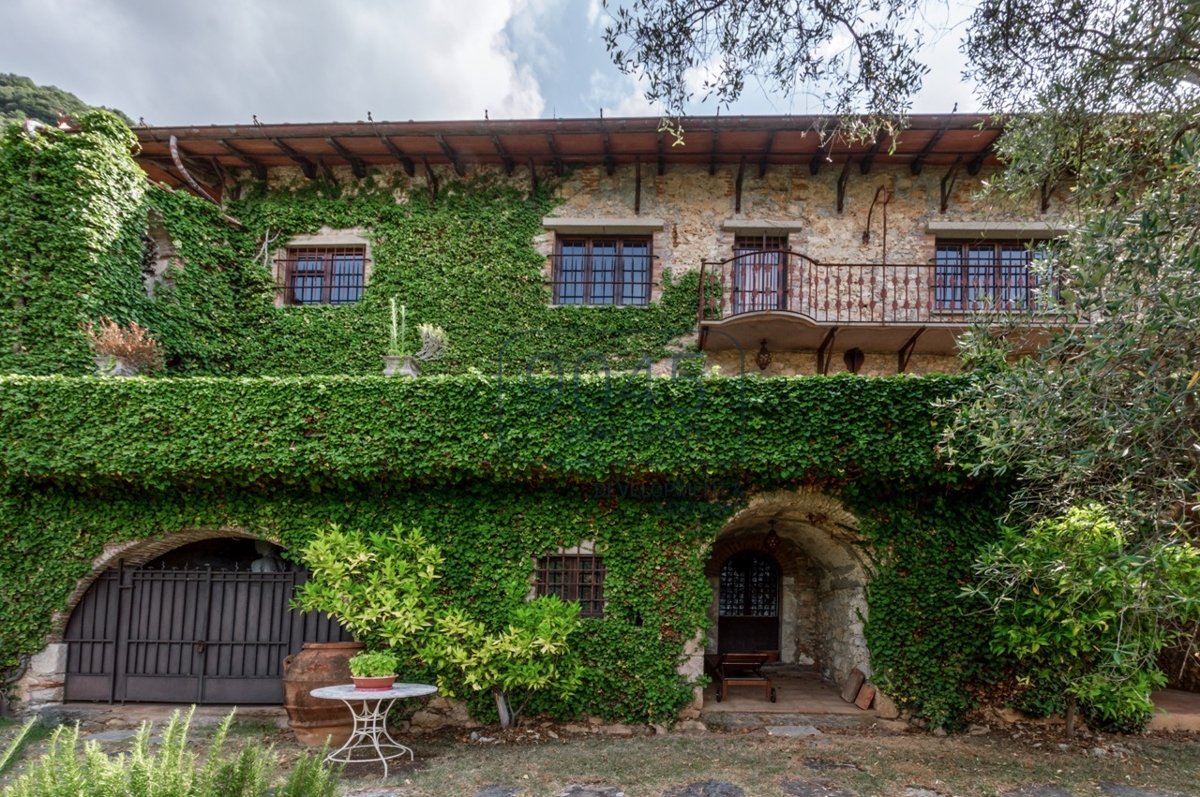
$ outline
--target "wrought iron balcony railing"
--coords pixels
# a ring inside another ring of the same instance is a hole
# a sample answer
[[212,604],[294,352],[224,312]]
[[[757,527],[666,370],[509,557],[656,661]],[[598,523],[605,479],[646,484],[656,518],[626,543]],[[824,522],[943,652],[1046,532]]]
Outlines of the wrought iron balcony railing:
[[1007,262],[937,262],[921,264],[865,263],[821,263],[795,251],[769,250],[743,253],[723,261],[702,263],[699,302],[700,320],[725,319],[744,314],[781,311],[798,314],[818,324],[904,325],[938,323],[961,324],[980,312],[1028,314],[1053,312],[1053,290],[1046,290],[1047,280],[1028,264]]

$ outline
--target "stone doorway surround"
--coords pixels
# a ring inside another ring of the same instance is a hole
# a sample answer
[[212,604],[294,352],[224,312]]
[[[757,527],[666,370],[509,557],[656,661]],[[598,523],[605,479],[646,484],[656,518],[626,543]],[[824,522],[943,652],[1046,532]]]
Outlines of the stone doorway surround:
[[855,666],[870,674],[869,657],[863,629],[867,611],[865,588],[870,576],[869,558],[857,529],[857,520],[835,499],[813,490],[765,492],[753,497],[747,507],[730,518],[717,537],[706,570],[714,596],[710,607],[711,635],[706,653],[716,653],[719,642],[717,634],[719,575],[724,562],[744,550],[768,553],[779,563],[782,579],[780,598],[780,656],[782,663],[811,666],[825,678],[841,684]]

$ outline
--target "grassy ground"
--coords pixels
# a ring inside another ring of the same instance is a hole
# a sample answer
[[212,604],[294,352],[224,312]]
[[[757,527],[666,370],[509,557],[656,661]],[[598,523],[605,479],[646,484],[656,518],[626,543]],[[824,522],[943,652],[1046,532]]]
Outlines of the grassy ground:
[[[865,797],[901,795],[907,786],[918,786],[948,795],[997,795],[1024,784],[1055,783],[1080,796],[1097,794],[1100,782],[1146,787],[1200,797],[1200,739],[1162,737],[1121,739],[1115,752],[1106,747],[1102,758],[1091,757],[1078,743],[1060,751],[1057,741],[1034,741],[1027,733],[1015,741],[1008,734],[939,738],[922,734],[887,734],[867,731],[824,734],[817,737],[771,737],[762,733],[675,735],[615,739],[601,736],[519,744],[482,744],[444,739],[416,741],[418,764],[390,776],[389,783],[405,786],[404,794],[414,797],[468,797],[486,783],[523,787],[526,797],[557,794],[570,784],[619,785],[629,797],[658,797],[669,787],[712,779],[737,784],[750,797],[782,794],[785,780],[824,781],[827,788],[842,787]],[[365,773],[360,765],[347,771],[347,786],[364,787],[379,783],[379,771]]]
[[[946,795],[999,795],[1019,785],[1054,783],[1078,797],[1100,794],[1099,783],[1114,783],[1200,797],[1200,738],[1179,736],[1091,738],[1067,742],[1047,730],[993,730],[988,735],[939,738],[921,733],[889,733],[878,730],[833,731],[811,737],[774,737],[761,733],[676,734],[619,738],[596,734],[568,734],[560,728],[544,726],[520,732],[494,743],[474,741],[464,736],[417,737],[408,741],[417,750],[417,764],[396,766],[385,783],[378,765],[352,765],[343,774],[347,793],[391,787],[406,797],[472,797],[482,785],[497,784],[520,788],[522,797],[551,797],[572,784],[619,785],[629,797],[659,797],[669,788],[711,779],[737,784],[748,797],[779,797],[788,781],[805,781],[813,791],[792,793],[830,794],[838,787],[866,797],[902,795],[912,785]],[[232,744],[273,744],[286,765],[300,752],[289,733],[259,724],[235,726]],[[29,743],[22,756],[33,756],[46,745],[44,737]],[[199,728],[192,733],[201,750],[207,731]],[[104,749],[114,753],[128,744],[105,742]],[[0,729],[0,740],[16,731],[12,725]]]

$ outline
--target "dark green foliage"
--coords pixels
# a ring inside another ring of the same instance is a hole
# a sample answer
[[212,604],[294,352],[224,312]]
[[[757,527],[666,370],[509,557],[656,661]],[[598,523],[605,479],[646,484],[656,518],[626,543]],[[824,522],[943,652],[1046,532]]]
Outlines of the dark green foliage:
[[865,629],[877,681],[888,695],[937,727],[958,727],[988,685],[995,683],[1001,673],[989,650],[992,620],[985,601],[964,598],[961,587],[972,578],[972,564],[981,551],[999,536],[997,517],[1004,511],[1007,492],[992,485],[986,490],[911,493],[854,489],[851,504],[860,518],[860,528],[875,551],[875,572],[868,586],[869,617]]
[[324,488],[376,482],[446,484],[477,480],[511,483],[676,482],[689,480],[763,486],[816,482],[950,480],[955,476],[938,470],[933,447],[939,435],[931,404],[961,386],[962,378],[950,376],[863,379],[842,375],[795,379],[724,378],[672,379],[629,376],[611,379],[439,377],[410,380],[365,377],[101,380],[59,377],[0,377],[0,475],[39,483],[93,487],[119,485],[162,487],[301,485]]
[[[8,73],[0,73],[0,123],[33,119],[52,126],[57,123],[59,114],[77,117],[95,108],[86,104],[72,93],[52,85],[40,86],[27,77]],[[108,108],[128,124],[130,120],[122,112]]]
[[27,136],[18,126],[9,126],[0,143],[0,371],[36,373],[83,373],[93,369],[81,325],[105,315],[119,322],[142,319],[145,302],[140,270],[145,210],[141,202],[146,182],[130,154],[134,139],[124,124],[107,112],[95,111],[81,116],[79,133],[68,133],[49,127]]

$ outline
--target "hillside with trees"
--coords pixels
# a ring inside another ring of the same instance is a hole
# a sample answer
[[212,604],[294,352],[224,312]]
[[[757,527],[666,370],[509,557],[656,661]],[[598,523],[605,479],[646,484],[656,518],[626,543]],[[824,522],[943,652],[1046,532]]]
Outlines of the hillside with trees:
[[[59,114],[74,116],[99,107],[87,104],[73,93],[51,85],[37,85],[31,78],[11,73],[0,73],[0,122],[20,121],[34,119],[50,125],[56,124]],[[118,110],[108,108],[127,122],[131,123],[127,116]]]

